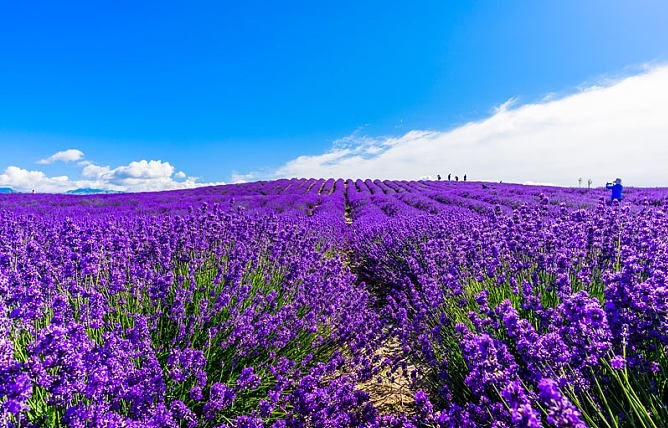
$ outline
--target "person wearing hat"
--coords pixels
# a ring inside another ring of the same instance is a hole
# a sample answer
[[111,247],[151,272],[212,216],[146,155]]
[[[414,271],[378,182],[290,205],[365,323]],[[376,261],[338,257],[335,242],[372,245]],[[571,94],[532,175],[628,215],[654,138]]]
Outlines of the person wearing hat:
[[610,182],[606,183],[606,189],[610,189],[611,191],[611,201],[618,200],[616,201],[621,201],[623,197],[622,194],[623,187],[621,183],[623,182],[620,178],[616,178],[614,182],[614,184]]

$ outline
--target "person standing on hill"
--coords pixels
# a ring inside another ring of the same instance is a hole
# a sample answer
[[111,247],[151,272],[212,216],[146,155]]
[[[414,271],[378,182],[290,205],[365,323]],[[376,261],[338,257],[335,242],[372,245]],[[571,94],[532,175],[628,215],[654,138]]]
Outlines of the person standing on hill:
[[447,177],[448,181],[451,181],[451,174],[449,173]]
[[464,174],[463,179],[463,181],[467,181],[467,176],[468,175]]
[[614,182],[614,184],[610,182],[606,183],[606,189],[610,189],[611,191],[611,201],[618,200],[616,201],[620,201],[623,199],[622,192],[623,190],[622,181],[620,178],[616,178]]

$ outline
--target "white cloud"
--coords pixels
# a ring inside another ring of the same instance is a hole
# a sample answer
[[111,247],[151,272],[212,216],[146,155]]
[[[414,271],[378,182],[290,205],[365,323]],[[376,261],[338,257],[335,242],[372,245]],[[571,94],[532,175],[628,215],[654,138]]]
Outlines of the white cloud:
[[301,156],[290,161],[265,178],[294,177],[322,177],[412,179],[439,174],[468,175],[469,180],[482,180],[527,183],[551,183],[568,186],[577,186],[577,177],[592,178],[595,187],[619,175],[630,186],[668,186],[668,178],[668,65],[646,69],[640,74],[615,80],[606,79],[571,95],[559,99],[549,98],[542,102],[513,107],[514,97],[497,108],[491,117],[444,132],[436,131],[414,130],[398,137],[380,138],[362,137],[356,134],[335,143],[328,152],[314,156]]
[[126,166],[119,167],[113,170],[115,176],[120,179],[162,179],[171,177],[174,172],[174,167],[169,162],[165,162],[152,160],[150,161],[142,160],[140,161],[134,161]]
[[180,189],[225,184],[221,182],[211,183],[200,183],[197,177],[188,176],[181,171],[175,174],[175,169],[170,163],[157,160],[140,160],[118,167],[102,166],[86,161],[79,162],[77,166],[81,167],[80,178],[71,180],[68,176],[50,177],[40,171],[32,171],[13,166],[9,166],[0,176],[0,186],[7,186],[21,192],[28,192],[33,189],[41,193],[60,193],[79,188],[90,188],[128,192],[156,191]]
[[40,192],[53,193],[58,193],[66,191],[72,188],[72,183],[67,176],[48,177],[41,171],[33,171],[24,169],[14,166],[9,166],[0,175],[0,186],[10,187],[18,191],[28,192],[34,189],[39,189]]
[[50,164],[57,161],[68,162],[78,161],[80,159],[84,156],[83,152],[77,149],[69,149],[67,150],[61,151],[54,154],[47,158],[41,160],[36,163],[41,164]]
[[99,180],[110,176],[111,168],[108,166],[100,166],[89,162],[84,165],[82,170],[81,175],[90,179],[95,179]]

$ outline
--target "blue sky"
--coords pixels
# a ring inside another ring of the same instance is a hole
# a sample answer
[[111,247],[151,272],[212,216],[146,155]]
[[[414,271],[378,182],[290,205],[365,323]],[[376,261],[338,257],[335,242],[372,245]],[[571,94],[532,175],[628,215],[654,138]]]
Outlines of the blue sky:
[[[86,184],[122,190],[150,190],[286,176],[346,174],[379,178],[426,178],[458,169],[480,179],[573,184],[573,174],[588,174],[602,180],[621,171],[608,170],[595,163],[582,163],[581,171],[555,167],[548,175],[525,168],[519,148],[504,162],[506,170],[479,164],[460,147],[456,164],[419,162],[450,150],[451,133],[511,112],[526,114],[527,107],[552,105],[555,112],[564,100],[613,87],[635,76],[643,76],[662,96],[644,103],[639,91],[625,93],[639,118],[658,116],[668,102],[663,71],[668,61],[668,2],[661,0],[613,1],[440,1],[234,2],[4,2],[0,18],[0,183],[22,190],[63,191]],[[350,156],[367,161],[407,141],[416,141],[415,135],[431,135],[433,153],[404,147],[414,157],[409,168],[396,153],[394,163],[373,168],[363,162],[349,162]],[[660,185],[668,180],[662,171],[636,175],[629,169],[626,173],[640,185]],[[599,138],[591,148],[593,157],[609,136],[582,132],[590,138]],[[649,139],[658,138],[665,129],[652,124]],[[42,163],[57,152],[77,151],[53,161]],[[652,143],[647,154],[662,155],[658,143]],[[618,121],[614,115],[596,117],[596,121]],[[495,133],[484,142],[494,152]],[[554,113],[549,127],[564,121]],[[598,111],[598,105],[584,102],[583,107]],[[340,164],[342,146],[348,163]]]

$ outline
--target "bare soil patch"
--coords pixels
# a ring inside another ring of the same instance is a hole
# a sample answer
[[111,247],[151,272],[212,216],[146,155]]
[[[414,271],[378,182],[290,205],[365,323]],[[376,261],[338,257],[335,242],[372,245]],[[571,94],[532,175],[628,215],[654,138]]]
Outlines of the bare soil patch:
[[[417,412],[414,397],[416,391],[411,386],[410,373],[417,369],[404,355],[399,339],[391,335],[375,353],[379,357],[378,366],[379,374],[369,381],[358,384],[358,389],[370,394],[370,400],[381,414],[402,414],[412,415]],[[386,362],[390,360],[405,363],[404,369],[393,370]]]

